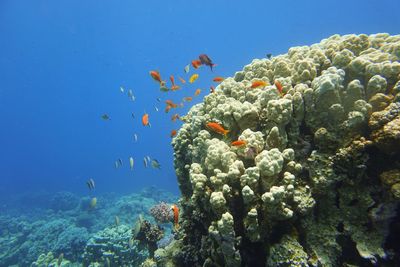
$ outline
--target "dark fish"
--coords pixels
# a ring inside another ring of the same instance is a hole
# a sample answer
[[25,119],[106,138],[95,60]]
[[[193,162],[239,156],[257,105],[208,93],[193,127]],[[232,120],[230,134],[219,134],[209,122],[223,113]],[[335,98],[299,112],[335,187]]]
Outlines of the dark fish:
[[272,57],[272,55],[273,54],[269,53],[266,55],[267,59],[271,59]]
[[91,191],[92,190],[95,189],[95,183],[93,179],[92,178],[87,181],[87,185]]
[[122,159],[119,158],[118,161],[119,165],[122,166],[123,164]]
[[110,117],[106,114],[104,114],[100,117],[104,120],[110,120]]
[[202,64],[209,66],[210,66],[211,72],[214,65],[215,67],[215,65],[209,57],[205,54],[201,54],[199,57],[199,61],[200,60]]

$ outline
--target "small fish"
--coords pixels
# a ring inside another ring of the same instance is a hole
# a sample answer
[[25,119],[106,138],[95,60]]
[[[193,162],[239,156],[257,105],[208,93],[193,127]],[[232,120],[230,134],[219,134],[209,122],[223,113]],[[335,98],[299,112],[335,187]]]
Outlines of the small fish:
[[61,266],[62,262],[63,262],[64,254],[62,253],[60,253],[57,260],[57,266]]
[[124,89],[121,85],[120,90],[123,94],[124,93]]
[[185,84],[186,82],[184,79],[178,76],[178,78],[182,84]]
[[188,102],[192,101],[192,97],[184,97],[184,101]]
[[158,107],[155,106],[155,107],[156,112],[160,112],[159,111]]
[[110,117],[106,114],[104,114],[100,117],[104,120],[110,120]]
[[206,127],[211,130],[217,133],[221,134],[225,136],[229,133],[229,130],[225,130],[219,123],[212,122],[210,122],[206,124]]
[[173,75],[170,75],[170,79],[172,86],[175,85],[175,80]]
[[238,140],[234,141],[230,144],[233,146],[240,147],[246,145],[246,141],[242,140]]
[[130,165],[130,169],[133,170],[134,164],[134,160],[131,156],[129,159]]
[[159,102],[161,102],[161,98],[159,98],[155,99]]
[[138,138],[138,136],[135,132],[134,137],[135,142],[137,142]]
[[115,161],[115,167],[116,169],[120,167],[119,166],[118,161]]
[[135,118],[135,116],[133,112],[131,114],[132,118]]
[[123,164],[122,159],[119,158],[118,160],[119,166],[122,166]]
[[280,94],[283,95],[283,87],[281,83],[280,83],[277,79],[274,83]]
[[176,136],[177,132],[176,130],[172,130],[170,135],[171,137],[171,138],[175,136]]
[[193,94],[196,96],[197,96],[201,93],[201,89],[196,89],[195,93]]
[[191,63],[193,67],[193,68],[198,69],[202,64],[201,60],[193,60]]
[[184,67],[184,72],[187,73],[188,73],[190,69],[190,65],[189,64]]
[[146,169],[148,166],[148,162],[146,157],[144,157],[143,161],[144,159],[144,165]]
[[180,118],[179,114],[174,114],[171,118],[172,121],[174,122],[178,119]]
[[210,58],[205,54],[201,54],[199,57],[200,63],[210,67],[211,71],[213,70],[213,66],[216,66],[216,64],[214,64]]
[[97,203],[97,198],[95,197],[93,197],[90,202],[90,208],[94,209],[96,207]]
[[171,88],[172,91],[176,91],[176,90],[180,89],[180,86],[177,85],[173,85]]
[[150,156],[146,156],[147,161],[150,162],[151,160]]
[[264,87],[268,85],[268,83],[264,81],[260,80],[255,80],[257,81],[253,81],[251,85],[251,87],[252,89],[262,87]]
[[193,74],[189,79],[189,83],[193,83],[198,79],[199,75],[197,74]]
[[152,159],[151,162],[152,167],[157,169],[161,169],[161,167],[159,163],[156,159]]
[[171,207],[172,212],[173,210],[174,226],[175,230],[178,230],[179,228],[179,209],[177,205],[173,204]]
[[128,97],[133,101],[135,101],[135,95],[134,97],[133,93],[131,89],[128,91]]
[[95,183],[93,179],[91,178],[86,182],[88,187],[89,187],[90,190],[94,190],[95,188]]
[[216,82],[221,82],[225,79],[222,77],[218,77],[220,76],[213,78],[213,81]]
[[149,72],[151,76],[153,79],[161,84],[163,81],[161,79],[160,73],[157,71],[153,71],[155,70]]
[[[132,230],[132,239],[133,239],[135,239],[139,233],[141,228],[142,222],[143,224],[144,219],[142,214],[141,213],[138,217]],[[132,240],[132,244],[133,244],[133,240]]]
[[167,105],[165,109],[165,113],[168,113],[170,111],[171,107],[170,105]]
[[177,108],[177,104],[173,103],[173,101],[171,100],[167,100],[164,102],[168,105],[166,106],[169,106],[173,108]]
[[210,86],[210,93],[214,93],[215,91],[215,87],[214,86]]
[[129,238],[128,244],[129,248],[132,248],[134,244],[134,239],[133,238]]
[[142,117],[142,122],[143,126],[149,126],[149,116],[146,112]]
[[267,59],[271,59],[272,57],[272,55],[273,54],[269,53],[266,55]]
[[120,220],[118,216],[115,216],[115,222],[116,226],[119,226],[120,222]]

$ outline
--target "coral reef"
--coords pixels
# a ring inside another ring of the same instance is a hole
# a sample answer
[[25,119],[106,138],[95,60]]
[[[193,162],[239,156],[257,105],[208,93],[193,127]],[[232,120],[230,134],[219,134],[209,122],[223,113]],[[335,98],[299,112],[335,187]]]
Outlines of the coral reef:
[[[46,193],[40,194],[36,192],[31,195],[13,196],[6,205],[2,205],[2,212],[0,216],[0,266],[28,266],[37,264],[33,266],[56,266],[59,255],[63,255],[62,266],[81,266],[84,259],[88,262],[96,262],[94,258],[88,256],[90,249],[100,249],[96,252],[99,257],[96,264],[107,264],[107,258],[112,263],[112,259],[119,257],[128,265],[132,259],[139,265],[144,258],[140,252],[136,258],[132,255],[125,258],[121,255],[128,244],[130,233],[131,226],[137,216],[142,213],[150,219],[149,209],[163,198],[166,202],[177,203],[177,197],[167,192],[152,188],[145,188],[143,192],[136,193],[124,196],[119,196],[112,194],[98,196],[98,204],[95,209],[89,209],[90,198],[86,197],[80,198],[72,193],[62,192],[54,194]],[[105,249],[102,254],[100,248],[109,246],[116,255],[108,255]],[[104,234],[108,239],[104,244],[96,238]],[[119,228],[109,227],[115,225],[115,216],[119,217]],[[129,233],[120,233],[115,229],[120,229],[121,226]],[[137,253],[136,245],[128,250]],[[171,241],[163,240],[164,246]],[[166,225],[166,231],[170,229],[171,225]],[[47,203],[42,202],[47,198]]]
[[145,258],[144,254],[140,253],[136,245],[130,244],[131,232],[131,227],[124,225],[118,225],[120,226],[109,227],[97,233],[92,237],[91,237],[86,246],[83,256],[83,262],[84,266],[138,266]]
[[150,209],[150,213],[156,221],[156,222],[161,223],[168,223],[173,221],[173,213],[171,209],[171,206],[164,202],[161,202],[154,206]]
[[157,242],[161,240],[164,236],[164,229],[158,225],[154,225],[149,222],[148,220],[140,219],[139,218],[138,225],[138,229],[133,228],[131,232],[132,236],[132,239],[140,241],[139,242],[139,249],[147,248],[149,255],[150,259],[154,257],[154,253],[158,247],[158,246]]
[[[383,33],[371,35],[334,35],[312,46],[292,47],[286,54],[266,59],[257,59],[230,78],[225,79],[201,104],[195,105],[183,119],[185,122],[172,142],[174,149],[174,164],[182,196],[182,212],[181,227],[175,241],[155,253],[159,266],[327,266],[400,264],[399,248],[391,237],[399,234],[399,210],[400,126],[400,37]],[[209,122],[217,122],[230,131],[226,138],[207,130],[205,124]],[[260,80],[271,84],[263,88],[251,88],[252,82]],[[247,145],[233,148],[229,142],[242,139]]]

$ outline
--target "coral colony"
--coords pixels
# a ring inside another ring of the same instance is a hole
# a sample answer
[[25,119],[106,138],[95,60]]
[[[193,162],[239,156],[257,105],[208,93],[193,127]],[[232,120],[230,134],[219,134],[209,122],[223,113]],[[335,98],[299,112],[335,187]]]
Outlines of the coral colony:
[[[386,34],[362,35],[332,36],[315,45],[290,48],[287,54],[264,59],[256,59],[232,77],[225,79],[201,104],[195,105],[183,119],[185,123],[173,140],[175,167],[182,196],[180,228],[178,239],[165,248],[154,252],[160,266],[339,266],[349,263],[359,265],[378,264],[399,256],[399,248],[394,239],[396,228],[390,226],[400,199],[400,62],[400,37]],[[211,121],[230,131],[226,136],[203,127]],[[263,80],[267,86],[252,88],[252,82]],[[244,140],[245,145],[238,147],[230,145],[233,140]]]

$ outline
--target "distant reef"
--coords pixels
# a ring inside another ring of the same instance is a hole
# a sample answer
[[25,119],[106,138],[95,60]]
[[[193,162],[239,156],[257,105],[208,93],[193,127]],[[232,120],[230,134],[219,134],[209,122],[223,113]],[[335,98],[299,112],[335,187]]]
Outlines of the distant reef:
[[[154,260],[161,266],[364,266],[400,266],[400,218],[399,214],[400,180],[400,36],[381,33],[370,35],[334,35],[314,45],[290,48],[287,54],[254,60],[231,78],[226,79],[211,93],[204,98],[204,102],[194,106],[184,118],[185,122],[172,142],[174,149],[174,163],[182,196],[180,227],[174,241],[166,247],[155,252]],[[209,122],[217,123],[230,132],[225,137],[204,127]],[[241,146],[233,146],[230,142],[242,140]],[[256,82],[267,86],[252,86]]]
[[[12,200],[2,206],[0,217],[0,266],[30,266],[34,267],[63,266],[139,266],[147,257],[147,251],[138,249],[137,243],[130,243],[132,227],[139,216],[142,216],[153,221],[150,212],[151,207],[162,201],[177,203],[177,196],[156,188],[144,188],[141,192],[123,196],[112,194],[97,196],[97,207],[90,207],[90,197],[80,197],[70,192],[60,192],[53,194],[44,192],[14,196]],[[42,201],[47,198],[47,202]]]

